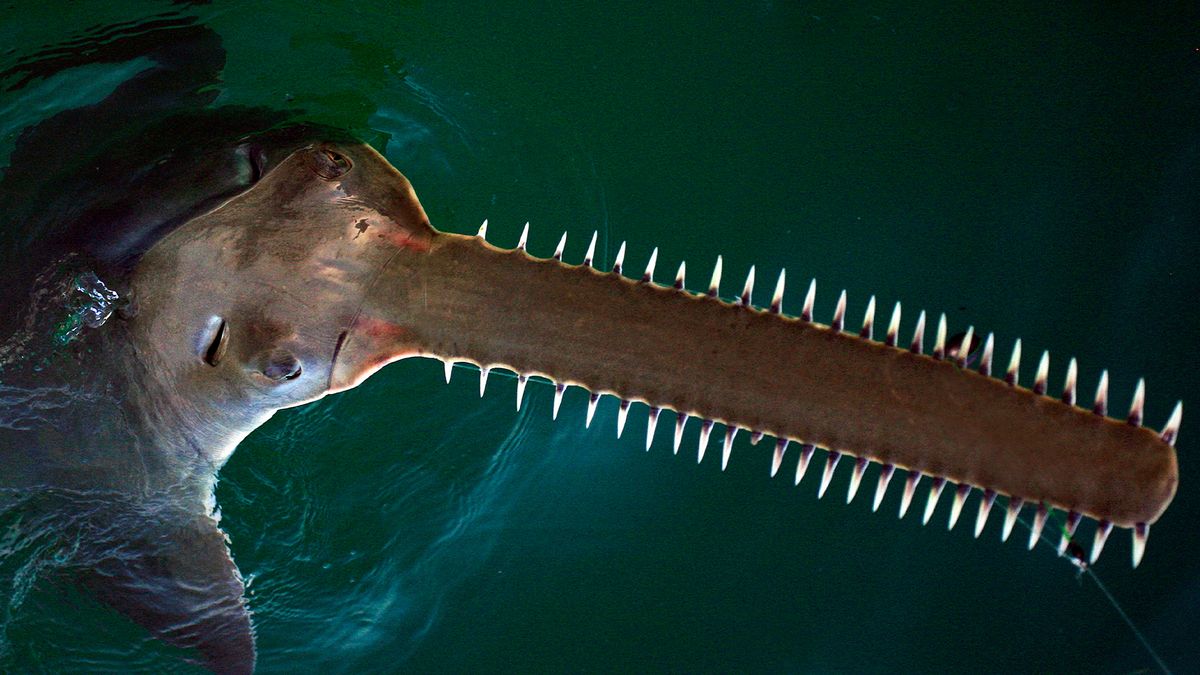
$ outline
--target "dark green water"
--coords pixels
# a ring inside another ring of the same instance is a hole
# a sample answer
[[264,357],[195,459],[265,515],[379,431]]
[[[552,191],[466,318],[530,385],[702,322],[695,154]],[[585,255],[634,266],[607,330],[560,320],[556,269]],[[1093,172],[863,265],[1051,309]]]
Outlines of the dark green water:
[[[847,288],[854,323],[873,292],[884,308],[903,300],[908,334],[917,309],[948,312],[951,328],[995,331],[1003,359],[1019,335],[1029,356],[1050,349],[1055,392],[1068,357],[1077,356],[1085,404],[1102,367],[1111,370],[1114,410],[1122,411],[1138,376],[1148,379],[1147,422],[1160,427],[1177,399],[1196,407],[1200,224],[1200,35],[1197,15],[1129,8],[1011,6],[995,11],[860,4],[759,2],[733,8],[677,4],[525,3],[505,9],[457,3],[273,2],[200,5],[8,3],[0,16],[1,66],[89,31],[170,11],[196,16],[222,36],[228,56],[217,103],[303,108],[310,118],[356,131],[412,180],[435,227],[470,233],[486,216],[493,243],[514,246],[523,223],[532,222],[531,252],[549,256],[562,230],[569,231],[567,258],[578,262],[590,232],[600,230],[600,263],[629,240],[628,268],[638,270],[656,245],[662,271],[688,259],[695,288],[723,253],[729,296],[753,263],[764,281],[786,266],[792,284],[785,308],[796,311],[809,276],[818,278],[818,319],[828,322],[838,290]],[[1030,554],[1017,539],[1001,545],[997,515],[979,542],[969,536],[976,495],[957,530],[945,532],[945,502],[929,527],[895,517],[900,489],[894,485],[880,513],[869,512],[876,467],[853,505],[842,504],[849,470],[841,469],[826,500],[815,500],[820,463],[797,489],[790,480],[794,457],[775,480],[768,479],[769,450],[740,438],[726,473],[712,457],[697,467],[695,425],[674,457],[665,424],[650,454],[642,451],[645,411],[636,407],[623,439],[614,439],[616,402],[605,399],[590,430],[584,430],[585,394],[571,390],[557,423],[550,422],[551,388],[531,385],[523,412],[513,411],[513,379],[494,375],[482,402],[474,369],[460,367],[447,387],[436,361],[393,364],[358,389],[279,415],[244,442],[222,473],[217,495],[235,558],[249,582],[263,672],[534,671],[995,672],[1140,672],[1157,666],[1095,584],[1043,545]],[[1196,434],[1184,415],[1179,494],[1152,534],[1143,566],[1130,571],[1128,534],[1117,531],[1095,570],[1171,669],[1200,672],[1196,611],[1200,606]],[[37,576],[6,579],[0,663],[3,671],[185,670],[177,653],[89,598]],[[0,157],[6,157],[17,132],[59,110],[96,101],[138,68],[112,64],[66,72],[0,96]]]

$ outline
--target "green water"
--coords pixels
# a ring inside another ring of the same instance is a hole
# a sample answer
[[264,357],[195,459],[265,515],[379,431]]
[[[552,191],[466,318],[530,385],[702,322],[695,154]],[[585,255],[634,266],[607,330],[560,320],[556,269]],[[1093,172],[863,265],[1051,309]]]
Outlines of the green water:
[[[792,281],[784,310],[797,311],[808,277],[818,278],[818,319],[828,321],[839,289],[848,289],[852,324],[873,292],[884,309],[903,300],[908,334],[917,310],[947,311],[951,328],[995,331],[1001,358],[1023,337],[1029,379],[1035,355],[1049,348],[1056,392],[1068,357],[1077,356],[1084,404],[1102,368],[1111,372],[1113,409],[1122,412],[1138,376],[1148,378],[1147,421],[1158,428],[1178,398],[1195,410],[1200,236],[1200,40],[1196,13],[1092,6],[1045,9],[1039,2],[995,10],[835,3],[518,3],[503,9],[479,3],[276,2],[196,5],[9,3],[0,11],[1,66],[103,26],[174,12],[195,16],[222,36],[228,55],[217,103],[305,109],[308,117],[357,132],[411,178],[435,227],[469,233],[488,217],[491,241],[511,247],[529,220],[531,251],[547,257],[565,229],[568,260],[579,261],[592,230],[600,231],[599,262],[610,264],[621,241],[629,240],[628,269],[639,271],[655,245],[662,279],[686,258],[695,289],[723,253],[729,297],[756,263],[761,304],[781,266]],[[667,423],[649,454],[642,450],[645,410],[636,406],[623,439],[614,438],[616,402],[604,400],[591,429],[584,429],[585,393],[570,390],[557,423],[550,420],[552,388],[531,384],[523,411],[513,410],[514,379],[494,374],[482,402],[474,369],[460,367],[447,387],[438,362],[391,365],[357,389],[278,416],[244,442],[222,473],[217,496],[256,621],[261,672],[535,671],[998,672],[1137,672],[1156,669],[1154,661],[1092,582],[1044,546],[1026,553],[1022,531],[1001,545],[996,514],[981,541],[971,540],[975,495],[956,531],[945,532],[946,502],[925,529],[914,512],[897,521],[898,484],[877,514],[869,512],[877,466],[853,505],[843,504],[849,470],[841,468],[826,499],[815,500],[820,462],[798,488],[791,484],[794,456],[769,480],[769,447],[738,440],[729,470],[693,461],[698,427],[690,425],[679,456],[672,456]],[[1167,664],[1178,672],[1200,671],[1196,616],[1200,595],[1196,445],[1185,414],[1179,494],[1152,532],[1143,566],[1130,571],[1128,534],[1118,529],[1095,569]],[[0,616],[0,671],[136,670],[186,672],[178,653],[58,579],[3,580],[19,589]],[[138,69],[127,63],[80,68],[0,96],[1,157],[22,129],[59,110],[95,102]]]

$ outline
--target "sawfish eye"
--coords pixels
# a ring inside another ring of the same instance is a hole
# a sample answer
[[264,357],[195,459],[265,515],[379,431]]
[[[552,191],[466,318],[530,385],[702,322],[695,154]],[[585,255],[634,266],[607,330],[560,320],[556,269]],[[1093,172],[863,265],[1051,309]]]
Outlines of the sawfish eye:
[[223,357],[227,347],[229,330],[226,323],[221,317],[213,317],[209,322],[206,334],[210,336],[206,343],[202,356],[203,361],[209,365],[215,367]]
[[337,178],[348,172],[353,165],[347,157],[329,148],[318,148],[312,154],[312,167],[314,172],[322,178],[329,180]]

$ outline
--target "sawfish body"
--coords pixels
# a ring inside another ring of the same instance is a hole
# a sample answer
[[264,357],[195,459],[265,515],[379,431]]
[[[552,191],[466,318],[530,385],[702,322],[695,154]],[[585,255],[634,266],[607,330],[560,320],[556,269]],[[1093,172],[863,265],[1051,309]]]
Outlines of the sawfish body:
[[[619,429],[634,403],[646,404],[650,443],[662,418],[675,423],[675,449],[688,418],[701,420],[700,460],[714,431],[723,435],[721,462],[727,462],[737,432],[775,437],[773,470],[794,455],[799,483],[817,446],[831,450],[822,475],[822,493],[842,458],[852,464],[851,499],[871,461],[882,465],[876,506],[897,470],[905,472],[903,510],[928,476],[927,520],[946,484],[955,483],[952,519],[974,488],[981,492],[977,532],[998,496],[1007,504],[1005,536],[1023,505],[1034,513],[1034,541],[1051,508],[1066,512],[1070,536],[1084,515],[1096,521],[1094,560],[1113,526],[1133,529],[1135,565],[1149,529],[1173,498],[1178,478],[1174,448],[1181,407],[1160,433],[1142,426],[1140,392],[1127,415],[1109,418],[1106,383],[1088,407],[1078,407],[1073,365],[1061,393],[1049,397],[1046,359],[1022,387],[1018,345],[1007,369],[995,367],[997,345],[988,335],[976,368],[966,369],[966,349],[947,349],[944,318],[928,331],[923,313],[902,339],[898,305],[885,327],[875,327],[873,302],[861,328],[847,333],[844,295],[830,325],[815,322],[813,287],[796,302],[781,275],[763,306],[752,272],[736,297],[721,292],[719,265],[708,285],[691,292],[684,271],[659,279],[651,253],[644,271],[625,277],[623,247],[614,270],[596,270],[591,247],[580,265],[565,263],[562,245],[549,259],[530,256],[522,242],[507,251],[478,237],[441,232],[432,227],[409,181],[374,150],[324,128],[285,124],[266,112],[226,110],[160,120],[162,134],[189,121],[212,132],[198,142],[129,155],[130,168],[93,188],[82,171],[80,200],[12,285],[30,298],[29,311],[5,324],[2,383],[6,404],[0,438],[0,488],[12,503],[40,497],[36,508],[61,514],[78,536],[81,580],[100,597],[169,642],[198,649],[208,667],[220,672],[249,672],[255,661],[253,633],[239,574],[212,513],[215,475],[240,441],[276,411],[355,386],[387,363],[412,356],[471,363],[481,368],[481,391],[492,368],[518,373],[518,404],[530,377],[553,383],[557,404],[569,384],[621,399]],[[63,323],[62,298],[86,296],[84,327]],[[19,144],[12,165],[37,154],[40,135]],[[69,134],[70,116],[57,118],[47,129]],[[6,199],[21,187],[11,171],[6,178]],[[50,334],[63,337],[52,350],[42,344]]]

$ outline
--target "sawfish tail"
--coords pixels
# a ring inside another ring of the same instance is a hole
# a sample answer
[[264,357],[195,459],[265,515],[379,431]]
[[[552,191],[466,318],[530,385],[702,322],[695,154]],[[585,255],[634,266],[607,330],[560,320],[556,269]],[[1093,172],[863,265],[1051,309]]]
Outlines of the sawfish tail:
[[[567,385],[591,391],[588,423],[602,394],[619,398],[618,435],[635,403],[647,406],[647,449],[663,412],[675,412],[675,449],[689,418],[700,420],[699,460],[703,460],[712,432],[723,436],[721,468],[728,464],[739,431],[776,437],[771,473],[776,472],[790,444],[800,444],[795,482],[799,483],[817,446],[829,450],[819,490],[823,496],[842,458],[853,467],[847,501],[853,499],[869,465],[881,465],[874,501],[877,509],[897,468],[907,472],[899,513],[903,516],[924,476],[930,485],[924,518],[928,521],[944,488],[952,486],[951,528],[972,491],[981,493],[974,531],[978,536],[998,495],[1008,497],[1002,537],[1006,538],[1023,505],[1035,513],[1030,548],[1054,509],[1067,514],[1061,548],[1066,548],[1084,515],[1097,521],[1091,559],[1098,556],[1113,526],[1132,529],[1134,566],[1140,561],[1150,525],[1162,514],[1175,493],[1179,475],[1174,447],[1183,409],[1179,405],[1161,433],[1142,426],[1144,386],[1140,384],[1127,417],[1107,417],[1107,375],[1103,378],[1093,406],[1077,407],[1076,364],[1072,361],[1060,396],[1048,396],[1048,356],[1042,356],[1032,388],[1019,386],[1020,342],[1016,343],[1008,369],[992,377],[996,338],[988,335],[978,368],[967,368],[967,350],[948,347],[944,314],[938,322],[932,352],[925,353],[925,315],[922,311],[911,342],[900,337],[901,310],[898,304],[878,341],[872,298],[860,330],[846,333],[846,296],[841,294],[830,326],[814,322],[815,282],[809,286],[798,316],[784,312],[785,278],[781,274],[768,304],[755,306],[753,267],[739,294],[730,298],[720,293],[721,259],[702,292],[687,291],[684,266],[667,285],[654,280],[655,251],[642,275],[624,277],[624,243],[612,271],[594,268],[595,236],[581,265],[562,262],[565,236],[552,258],[538,259],[526,252],[526,233],[515,249],[502,250],[485,242],[486,222],[478,237],[435,232],[424,246],[400,249],[370,290],[360,318],[341,349],[355,355],[345,362],[370,363],[366,371],[333,372],[332,389],[349,388],[389,361],[410,356],[435,357],[447,363],[468,362],[481,368],[481,394],[491,369],[502,368],[516,372],[518,407],[529,378],[544,378],[555,385],[555,415]],[[973,344],[970,330],[962,344]]]

